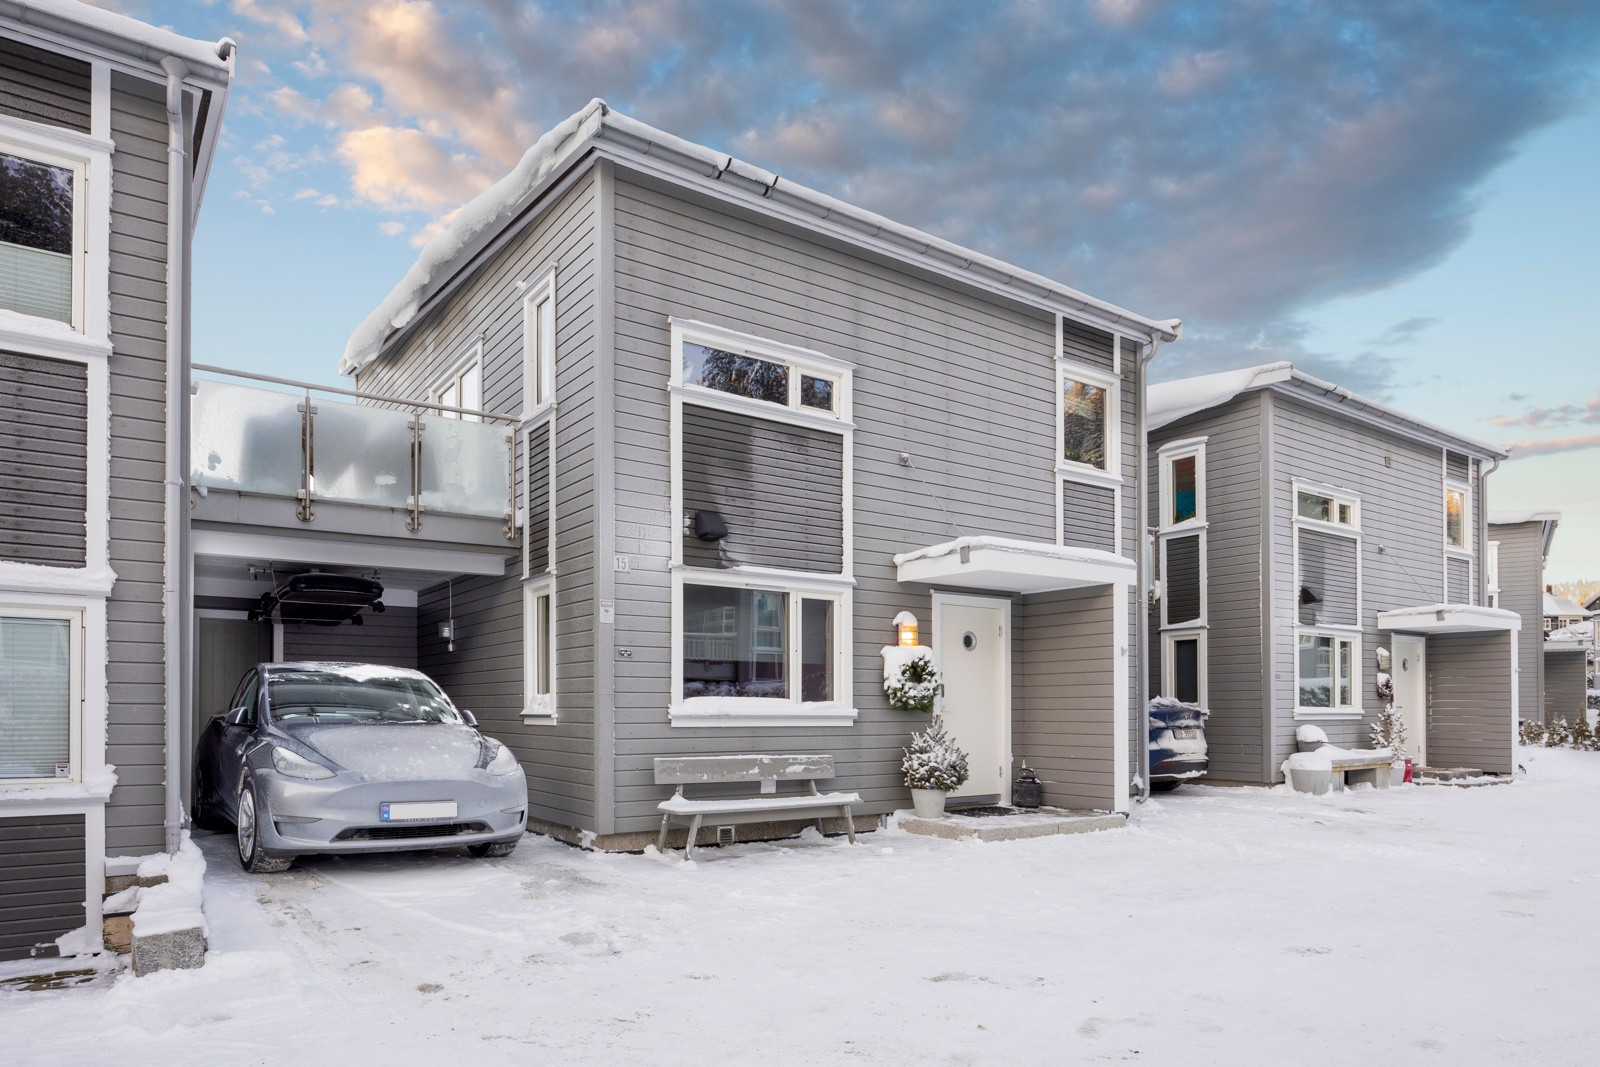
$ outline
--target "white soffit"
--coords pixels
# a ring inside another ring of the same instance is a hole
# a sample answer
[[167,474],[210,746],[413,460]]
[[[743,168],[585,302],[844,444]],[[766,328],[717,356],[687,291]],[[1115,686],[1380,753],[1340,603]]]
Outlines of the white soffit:
[[898,581],[938,586],[1029,594],[1106,585],[1133,586],[1137,575],[1133,560],[1100,550],[992,537],[964,537],[894,556]]
[[1482,633],[1489,632],[1515,632],[1521,629],[1521,617],[1515,612],[1504,609],[1455,604],[1434,604],[1379,612],[1377,618],[1379,631],[1430,634]]

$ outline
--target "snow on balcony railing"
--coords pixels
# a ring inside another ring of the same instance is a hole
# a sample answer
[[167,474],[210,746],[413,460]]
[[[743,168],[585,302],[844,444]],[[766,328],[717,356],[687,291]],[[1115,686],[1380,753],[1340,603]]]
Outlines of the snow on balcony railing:
[[[376,395],[195,364],[197,371],[286,387],[296,392],[204,378],[193,380],[191,408],[191,484],[207,489],[296,498],[299,519],[314,522],[316,503],[325,501],[411,511],[408,528],[419,530],[426,514],[498,518],[511,524],[513,511],[512,417]],[[312,394],[333,394],[363,401],[355,403]]]

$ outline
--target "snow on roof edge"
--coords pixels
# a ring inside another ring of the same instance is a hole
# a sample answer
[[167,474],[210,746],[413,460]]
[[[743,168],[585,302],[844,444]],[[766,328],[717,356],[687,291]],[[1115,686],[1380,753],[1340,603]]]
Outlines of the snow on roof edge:
[[816,206],[824,217],[840,216],[856,221],[865,233],[890,233],[905,247],[937,250],[969,267],[979,266],[1011,283],[1023,283],[1091,311],[1136,325],[1174,341],[1182,336],[1181,319],[1151,319],[1023,269],[886,218],[750,164],[659,129],[610,108],[600,97],[541,136],[508,174],[462,206],[446,228],[427,243],[405,276],[351,334],[339,365],[339,374],[355,374],[377,358],[391,333],[406,328],[429,298],[476,253],[478,239],[497,232],[519,212],[539,181],[589,139],[607,128],[707,164],[716,176],[730,172]]
[[20,8],[20,21],[27,25],[30,11],[106,34],[152,51],[170,55],[221,72],[231,72],[231,64],[219,54],[219,42],[210,42],[185,36],[119,13],[72,0],[15,0]]
[[1490,510],[1486,519],[1490,525],[1514,525],[1532,522],[1560,522],[1561,512],[1553,510],[1508,510]]

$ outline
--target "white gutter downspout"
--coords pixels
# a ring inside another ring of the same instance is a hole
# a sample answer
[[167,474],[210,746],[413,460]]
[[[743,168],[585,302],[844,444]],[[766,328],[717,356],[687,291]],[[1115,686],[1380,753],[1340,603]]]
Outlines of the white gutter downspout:
[[1501,463],[1501,458],[1495,457],[1487,471],[1480,468],[1479,481],[1475,491],[1480,515],[1477,534],[1480,557],[1480,564],[1478,568],[1478,602],[1487,606],[1487,575],[1489,548],[1488,533],[1488,520],[1489,510],[1486,487],[1487,478],[1497,471]]
[[1138,393],[1137,444],[1137,496],[1136,507],[1138,542],[1136,560],[1138,590],[1136,628],[1138,647],[1136,661],[1139,665],[1135,689],[1138,713],[1136,718],[1139,728],[1132,733],[1138,742],[1140,791],[1135,801],[1142,804],[1150,795],[1149,714],[1149,617],[1151,578],[1149,563],[1148,466],[1147,409],[1147,369],[1163,341],[1153,335],[1148,352],[1138,358],[1136,369],[1136,388]]
[[188,374],[185,343],[187,331],[186,286],[186,177],[187,162],[182,107],[182,85],[189,68],[182,60],[169,56],[160,61],[166,76],[166,107],[168,130],[166,286],[166,454],[165,458],[163,595],[165,804],[164,809],[164,848],[174,854],[180,847],[183,812],[181,793],[182,756],[183,664],[183,586],[187,563],[184,515],[185,493],[183,430]]

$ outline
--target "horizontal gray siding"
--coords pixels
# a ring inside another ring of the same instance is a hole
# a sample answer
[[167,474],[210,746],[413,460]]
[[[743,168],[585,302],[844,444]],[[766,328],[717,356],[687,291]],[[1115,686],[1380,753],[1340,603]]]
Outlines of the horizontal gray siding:
[[343,624],[331,627],[287,622],[283,629],[283,659],[288,660],[344,660],[407,668],[418,668],[417,609],[413,607],[388,607],[384,613],[365,613],[363,625]]
[[1545,658],[1542,652],[1543,570],[1542,523],[1534,522],[1490,527],[1490,538],[1499,542],[1499,607],[1518,613],[1521,619],[1518,647],[1518,672],[1519,716],[1525,720],[1538,722],[1544,719]]
[[[891,556],[970,532],[1052,542],[1056,533],[1054,320],[1050,316],[991,303],[963,290],[912,275],[749,217],[672,194],[619,173],[616,181],[617,552],[630,558],[630,570],[616,574],[616,645],[632,654],[616,660],[617,831],[649,830],[659,819],[654,806],[671,791],[653,782],[652,757],[749,752],[815,752],[835,755],[839,784],[862,793],[864,813],[888,812],[909,801],[899,771],[901,748],[925,717],[890,710],[883,696],[881,648],[890,638],[894,614],[911,608],[931,631],[930,590],[897,582]],[[702,729],[670,726],[670,549],[682,517],[668,516],[670,316],[705,321],[814,350],[854,364],[855,597],[853,694],[860,716],[853,728]],[[900,453],[911,455],[915,470],[899,463]]]
[[526,518],[525,536],[527,540],[530,576],[544,574],[550,567],[550,521],[552,513],[551,470],[549,442],[551,430],[549,424],[544,424],[529,432],[526,454],[527,486],[525,496]]
[[1513,718],[1511,713],[1510,636],[1505,634],[1433,636],[1427,641],[1428,709],[1427,763],[1437,768],[1468,767],[1502,775],[1514,772]]
[[[528,775],[531,815],[564,825],[591,828],[594,818],[594,558],[595,516],[592,418],[596,401],[598,292],[595,184],[591,173],[561,193],[420,322],[405,340],[357,375],[362,391],[425,400],[436,382],[482,338],[484,368],[484,405],[490,411],[517,413],[522,406],[522,282],[531,280],[554,262],[557,267],[555,460],[556,546],[552,567],[559,573],[555,610],[558,725],[527,725],[519,717],[524,705],[521,567],[517,563],[505,577],[475,577],[454,581],[455,652],[438,637],[439,626],[449,618],[450,587],[438,585],[419,596],[418,666],[441,683],[459,705],[475,712],[487,732],[515,750]],[[525,536],[534,537],[533,549],[548,543],[531,511]]]
[[87,367],[82,364],[0,352],[0,559],[48,565],[83,567],[86,560]]
[[1091,548],[1109,552],[1115,549],[1115,491],[1112,487],[1078,483],[1069,480],[1063,482],[1062,513],[1063,545]]
[[[29,958],[35,946],[48,945],[60,936],[84,925],[87,881],[85,816],[79,814],[12,817],[0,817],[0,961]],[[44,954],[55,955],[53,946]]]
[[5,37],[0,37],[0,114],[64,127],[83,133],[90,131],[91,72],[89,62],[55,53]]
[[1445,472],[1448,478],[1455,481],[1468,482],[1470,478],[1472,465],[1469,457],[1459,453],[1447,451],[1445,455]]
[[842,438],[836,433],[775,423],[769,420],[686,404],[683,413],[683,503],[686,514],[703,509],[721,513],[729,533],[720,543],[701,540],[690,529],[683,532],[683,559],[687,565],[713,568],[743,564],[834,573],[842,568]]
[[[1586,712],[1587,666],[1584,652],[1568,652],[1544,653],[1545,674],[1544,721],[1550,722],[1560,718],[1574,724]],[[1538,646],[1540,641],[1536,633],[1529,635],[1529,643]]]
[[111,565],[118,577],[108,604],[110,702],[107,759],[117,767],[118,783],[107,810],[106,850],[110,855],[146,853],[164,848],[164,728],[162,564],[166,554],[164,524],[165,354],[166,125],[161,86],[115,73],[112,77],[112,229],[110,245],[110,305],[113,352],[110,358],[111,456],[109,512]]
[[[1302,626],[1356,625],[1358,620],[1357,559],[1358,542],[1354,538],[1301,529],[1298,540],[1299,574],[1295,591],[1299,620]],[[1320,599],[1320,603],[1301,603],[1303,589]]]
[[1164,538],[1165,568],[1163,576],[1163,595],[1166,599],[1166,622],[1170,624],[1201,621],[1201,534],[1191,534]]
[[1114,803],[1113,743],[1115,729],[1112,656],[1112,597],[1121,594],[1104,588],[1034,596],[1020,602],[1021,631],[1014,646],[1013,752],[1016,759],[1034,769],[1044,785],[1045,803],[1060,807],[1110,810]]
[[1470,559],[1458,557],[1451,557],[1446,560],[1447,602],[1455,604],[1473,604],[1472,572]]
[[[1209,678],[1207,733],[1210,765],[1209,776],[1222,781],[1263,781],[1266,691],[1261,664],[1262,556],[1264,537],[1261,485],[1265,427],[1261,395],[1253,394],[1218,409],[1161,429],[1151,436],[1149,495],[1151,516],[1158,515],[1157,449],[1164,442],[1199,436],[1206,436],[1205,493],[1207,587],[1206,606],[1206,655]],[[1160,626],[1152,624],[1150,654],[1152,692],[1160,693]],[[1152,614],[1159,624],[1159,604]]]

